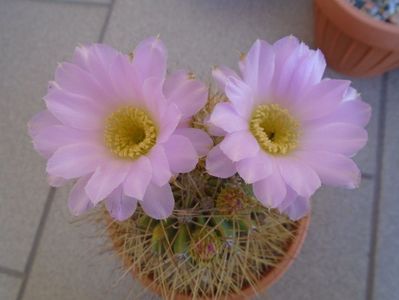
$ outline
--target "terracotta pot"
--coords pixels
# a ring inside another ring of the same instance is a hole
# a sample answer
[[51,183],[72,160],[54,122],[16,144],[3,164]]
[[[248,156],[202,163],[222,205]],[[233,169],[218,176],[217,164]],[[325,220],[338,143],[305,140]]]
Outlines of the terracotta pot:
[[314,0],[315,16],[315,38],[316,46],[321,49],[326,57],[328,65],[337,71],[348,75],[357,76],[367,76],[378,75],[395,68],[399,67],[399,26],[374,19],[350,4],[347,0]]
[[[307,234],[310,221],[310,216],[306,216],[299,221],[299,225],[295,239],[292,242],[287,249],[286,255],[284,257],[275,267],[266,273],[265,273],[263,278],[257,282],[255,289],[250,286],[242,290],[242,294],[238,295],[231,294],[223,297],[224,300],[240,300],[249,299],[256,294],[269,288],[283,276],[297,257],[301,249]],[[155,286],[150,278],[138,278],[132,270],[132,275],[150,290],[159,295],[162,295],[160,289]],[[188,295],[177,294],[172,300],[192,300],[192,296]],[[201,298],[197,300],[211,300],[211,298]]]

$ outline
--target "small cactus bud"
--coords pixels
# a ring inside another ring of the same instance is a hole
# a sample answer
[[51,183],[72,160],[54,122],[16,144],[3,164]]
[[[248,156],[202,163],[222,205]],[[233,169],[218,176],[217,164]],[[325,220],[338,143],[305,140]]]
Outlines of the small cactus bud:
[[207,263],[211,261],[220,253],[221,247],[221,242],[215,231],[211,231],[208,229],[203,228],[197,230],[193,235],[191,242],[190,249],[190,254],[193,260],[199,263]]
[[243,210],[249,206],[250,200],[244,192],[240,189],[236,187],[225,187],[219,194],[216,200],[216,206],[220,213],[227,215],[234,215],[238,212]]

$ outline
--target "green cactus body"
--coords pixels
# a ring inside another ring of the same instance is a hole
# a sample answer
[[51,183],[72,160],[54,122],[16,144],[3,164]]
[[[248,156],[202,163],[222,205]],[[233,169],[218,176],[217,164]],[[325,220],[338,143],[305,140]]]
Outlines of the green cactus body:
[[188,254],[188,252],[190,244],[190,236],[188,226],[185,224],[181,224],[178,229],[176,234],[176,238],[173,245],[173,250],[176,256],[181,257],[186,257]]

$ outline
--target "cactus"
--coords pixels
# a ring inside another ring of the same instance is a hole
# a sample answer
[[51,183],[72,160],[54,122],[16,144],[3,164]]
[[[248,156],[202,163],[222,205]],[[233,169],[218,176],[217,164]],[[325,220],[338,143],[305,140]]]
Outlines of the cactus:
[[[239,294],[243,288],[251,286],[283,258],[286,249],[294,236],[297,224],[275,211],[262,207],[254,197],[250,186],[246,185],[237,175],[223,180],[209,175],[205,170],[205,163],[201,160],[196,169],[189,173],[180,175],[172,181],[172,188],[176,203],[174,212],[167,220],[159,221],[146,216],[140,207],[131,218],[123,222],[112,221],[104,208],[102,212],[108,223],[107,227],[115,248],[123,259],[127,270],[133,270],[139,278],[150,279],[153,287],[157,289],[165,299],[174,299],[177,294],[184,294],[193,299],[206,298],[218,299],[228,294]],[[208,104],[193,120],[193,125],[201,127],[207,114],[217,102],[223,101],[223,96],[217,95],[209,99]],[[136,299],[141,299],[140,295],[135,295]]]
[[[197,167],[197,169],[187,174],[181,175],[175,179],[173,190],[176,201],[176,208],[172,216],[162,221],[151,219],[139,208],[129,220],[122,222],[111,221],[107,216],[109,232],[115,247],[123,258],[127,269],[135,272],[138,277],[151,279],[165,299],[174,299],[176,294],[186,294],[195,299],[203,297],[219,298],[229,293],[239,294],[241,289],[254,284],[268,270],[280,261],[295,232],[297,224],[277,212],[258,205],[252,194],[238,176],[223,181],[208,175],[202,167]],[[201,204],[203,197],[207,199],[205,207]]]

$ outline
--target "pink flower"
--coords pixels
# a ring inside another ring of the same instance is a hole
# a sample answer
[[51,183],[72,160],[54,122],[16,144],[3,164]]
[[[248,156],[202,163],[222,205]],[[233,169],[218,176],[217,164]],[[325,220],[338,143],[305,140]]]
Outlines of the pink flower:
[[254,194],[265,206],[278,209],[297,220],[309,212],[309,198],[323,184],[353,188],[359,185],[360,171],[351,158],[367,143],[367,133],[363,128],[369,121],[371,109],[350,86],[350,82],[343,80],[322,79],[326,64],[322,52],[311,50],[293,37],[286,37],[271,45],[264,41],[258,39],[240,62],[241,77],[228,68],[216,68],[213,72],[213,76],[230,101],[216,105],[209,122],[225,136],[222,142],[213,148],[208,155],[207,168],[210,174],[224,178],[229,177],[237,172],[249,184],[253,184]]
[[207,87],[183,70],[166,77],[167,52],[162,42],[157,38],[150,38],[140,43],[134,53],[133,59],[105,45],[96,44],[77,48],[71,62],[65,62],[57,68],[54,81],[50,83],[47,95],[44,98],[47,108],[32,119],[28,125],[35,149],[47,159],[47,170],[50,184],[58,186],[70,179],[79,178],[70,193],[69,208],[73,214],[79,215],[105,199],[105,204],[114,218],[123,220],[134,214],[138,200],[145,212],[153,218],[162,219],[170,215],[174,207],[174,200],[169,181],[173,175],[190,171],[195,168],[199,156],[205,156],[212,144],[210,137],[203,131],[188,127],[188,119],[203,107],[207,99]]

